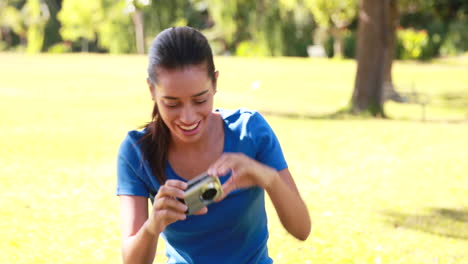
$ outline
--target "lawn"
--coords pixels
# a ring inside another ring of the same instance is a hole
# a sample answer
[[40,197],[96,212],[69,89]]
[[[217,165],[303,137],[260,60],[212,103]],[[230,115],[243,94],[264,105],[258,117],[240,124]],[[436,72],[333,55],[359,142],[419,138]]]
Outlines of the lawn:
[[[218,57],[215,61],[220,72],[216,106],[226,108],[247,107],[263,111],[280,140],[292,173],[312,216],[313,232],[306,242],[295,241],[281,226],[271,204],[267,201],[270,230],[269,250],[276,263],[396,263],[415,264],[468,263],[468,62],[454,60],[442,60],[429,63],[397,62],[394,67],[394,80],[399,89],[406,92],[415,91],[430,99],[422,122],[422,105],[388,103],[385,108],[390,120],[357,118],[329,119],[322,117],[347,105],[352,91],[356,66],[354,61],[342,61],[292,58],[252,59]],[[0,263],[120,263],[119,202],[115,195],[116,153],[119,145],[128,130],[135,129],[149,120],[152,102],[146,85],[146,58],[142,56],[74,55],[40,55],[34,56],[0,53],[0,253]],[[155,263],[164,263],[165,257],[161,243]],[[297,117],[285,117],[284,113],[294,113]]]

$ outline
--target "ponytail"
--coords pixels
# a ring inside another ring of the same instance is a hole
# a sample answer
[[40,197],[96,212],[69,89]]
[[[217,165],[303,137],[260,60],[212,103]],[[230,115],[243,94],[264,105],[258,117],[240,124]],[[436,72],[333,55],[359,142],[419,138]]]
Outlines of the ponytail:
[[139,142],[141,146],[143,154],[143,160],[147,159],[150,165],[152,173],[156,178],[159,184],[162,185],[164,184],[167,178],[165,174],[165,166],[168,159],[168,153],[170,138],[170,132],[168,128],[164,122],[160,117],[158,108],[155,102],[152,115],[152,121],[145,126],[146,132]]

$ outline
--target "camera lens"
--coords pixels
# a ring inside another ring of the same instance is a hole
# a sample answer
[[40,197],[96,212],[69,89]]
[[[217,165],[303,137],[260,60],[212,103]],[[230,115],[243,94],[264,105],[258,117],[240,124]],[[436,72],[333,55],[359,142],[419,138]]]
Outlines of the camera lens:
[[202,199],[205,200],[211,200],[216,196],[217,192],[218,191],[214,188],[209,188],[211,189],[207,189],[202,195]]

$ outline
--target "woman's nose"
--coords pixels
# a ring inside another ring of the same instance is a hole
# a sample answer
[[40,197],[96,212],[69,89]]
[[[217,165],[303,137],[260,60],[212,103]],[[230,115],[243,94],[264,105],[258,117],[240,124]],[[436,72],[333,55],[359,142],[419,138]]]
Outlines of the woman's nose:
[[187,106],[182,109],[179,119],[182,122],[187,125],[190,125],[196,121],[196,116],[195,112],[193,108],[189,106]]

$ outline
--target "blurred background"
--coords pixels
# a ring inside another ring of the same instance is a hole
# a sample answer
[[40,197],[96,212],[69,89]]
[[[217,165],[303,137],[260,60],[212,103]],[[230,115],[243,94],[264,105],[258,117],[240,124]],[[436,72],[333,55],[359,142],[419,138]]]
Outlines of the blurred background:
[[[468,263],[468,0],[122,0],[0,0],[0,263],[120,263],[119,199],[115,196],[117,150],[127,132],[140,127],[150,120],[152,103],[146,82],[147,59],[145,54],[152,40],[161,30],[173,26],[190,26],[199,29],[209,40],[215,55],[215,64],[220,73],[214,107],[227,108],[245,107],[260,110],[279,138],[291,172],[309,209],[313,224],[312,233],[306,242],[297,241],[285,231],[268,199],[269,231],[269,253],[276,263],[330,263],[415,264]],[[154,263],[165,263],[164,244],[161,240]]]
[[[157,33],[165,28],[173,26],[190,26],[202,30],[210,40],[216,55],[259,56],[317,56],[355,58],[359,8],[357,0],[328,1],[324,0],[236,0],[229,1],[215,0],[49,0],[1,0],[0,5],[0,23],[1,27],[0,50],[15,51],[60,53],[80,51],[106,53],[144,53],[148,45]],[[386,10],[388,17],[392,16],[392,23],[397,35],[395,58],[426,60],[441,56],[456,55],[468,50],[467,2],[463,0],[398,0],[373,4],[381,7],[386,2],[394,6]]]

